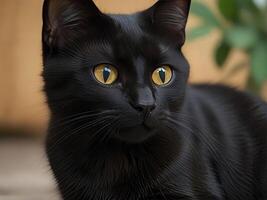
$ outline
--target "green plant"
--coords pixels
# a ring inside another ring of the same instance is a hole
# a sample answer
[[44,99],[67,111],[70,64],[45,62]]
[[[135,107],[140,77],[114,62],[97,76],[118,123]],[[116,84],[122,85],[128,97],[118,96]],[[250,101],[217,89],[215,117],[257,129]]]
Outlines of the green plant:
[[[267,80],[267,0],[216,0],[219,13],[219,15],[211,10],[210,7],[206,6],[205,1],[201,0],[193,0],[191,11],[193,14],[200,18],[201,24],[189,30],[188,37],[192,40],[206,35],[215,29],[219,30],[222,36],[216,47],[214,54],[214,58],[218,66],[219,67],[223,68],[226,61],[233,49],[239,49],[245,52],[249,56],[250,64],[250,75],[247,86],[250,89],[257,92]],[[236,67],[235,71],[237,71],[245,64],[241,64]]]

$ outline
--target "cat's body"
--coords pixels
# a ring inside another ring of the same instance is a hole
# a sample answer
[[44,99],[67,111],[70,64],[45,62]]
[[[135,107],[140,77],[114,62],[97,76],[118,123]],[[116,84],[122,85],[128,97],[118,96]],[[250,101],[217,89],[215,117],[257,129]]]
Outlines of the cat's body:
[[[44,7],[44,22],[43,37],[45,90],[51,112],[49,132],[47,139],[47,154],[61,193],[64,200],[175,200],[179,199],[192,200],[267,200],[267,104],[250,95],[222,86],[203,85],[187,86],[189,67],[180,50],[184,42],[184,31],[190,3],[186,0],[162,0],[146,11],[129,16],[117,15],[108,16],[101,13],[90,0],[46,0]],[[101,63],[105,63],[108,69],[99,80],[98,68],[103,69]],[[106,72],[115,79],[111,84],[107,84],[110,79]]]
[[[266,138],[267,128],[267,105],[253,97],[222,86],[201,85],[188,88],[184,108],[177,120],[181,125],[177,125],[177,130],[169,129],[166,138],[162,140],[161,136],[155,137],[154,140],[141,145],[125,145],[112,141],[110,145],[104,145],[97,149],[81,149],[74,144],[75,150],[71,144],[73,140],[62,146],[60,145],[48,153],[53,162],[51,163],[57,178],[60,182],[60,188],[67,200],[100,199],[134,199],[169,200],[184,199],[209,200],[222,199],[233,200],[237,199],[248,200],[266,200],[267,184]],[[55,139],[48,139],[48,150],[54,145]],[[87,144],[83,137],[81,141],[76,139],[75,141],[82,146]],[[65,160],[72,153],[77,153],[71,159]],[[190,143],[182,141],[189,139]],[[56,157],[64,159],[58,161]],[[61,168],[65,165],[66,169]],[[166,165],[165,167],[159,165]]]

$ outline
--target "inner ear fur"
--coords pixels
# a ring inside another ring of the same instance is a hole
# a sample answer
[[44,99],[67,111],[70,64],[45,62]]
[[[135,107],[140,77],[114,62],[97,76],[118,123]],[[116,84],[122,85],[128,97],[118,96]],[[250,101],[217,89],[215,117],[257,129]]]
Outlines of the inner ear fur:
[[85,26],[88,26],[89,23],[96,20],[103,15],[99,9],[96,6],[92,0],[45,0],[43,7],[43,43],[51,48],[54,47],[60,47],[64,45],[68,40],[72,40],[79,35],[83,34],[86,30]]
[[160,0],[150,8],[148,10],[144,11],[144,14],[152,27],[152,31],[159,34],[172,42],[176,42],[177,45],[181,46],[184,44],[185,40],[185,30],[189,13],[191,2],[191,0]]

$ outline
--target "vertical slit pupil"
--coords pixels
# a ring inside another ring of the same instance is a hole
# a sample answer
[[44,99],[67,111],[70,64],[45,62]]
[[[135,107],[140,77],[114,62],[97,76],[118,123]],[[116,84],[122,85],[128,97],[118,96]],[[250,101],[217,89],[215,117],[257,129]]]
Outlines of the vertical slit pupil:
[[159,71],[159,75],[162,82],[163,83],[165,83],[166,79],[166,72],[164,68],[161,68]]
[[109,78],[111,71],[109,67],[105,67],[103,70],[103,77],[105,84]]

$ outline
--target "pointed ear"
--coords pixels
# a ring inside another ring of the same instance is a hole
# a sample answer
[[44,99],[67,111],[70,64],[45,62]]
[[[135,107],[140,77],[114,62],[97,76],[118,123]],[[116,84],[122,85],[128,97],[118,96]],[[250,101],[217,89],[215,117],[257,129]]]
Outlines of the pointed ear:
[[67,41],[72,40],[85,32],[89,22],[93,20],[93,21],[102,14],[96,6],[92,0],[45,0],[43,7],[43,44],[50,48],[58,47],[62,47]]
[[191,2],[191,0],[159,0],[155,5],[146,11],[145,12],[146,18],[147,16],[152,26],[152,30],[155,31],[167,39],[169,39],[173,41],[171,42],[175,42],[180,46],[184,45],[185,40],[185,30],[189,13]]

